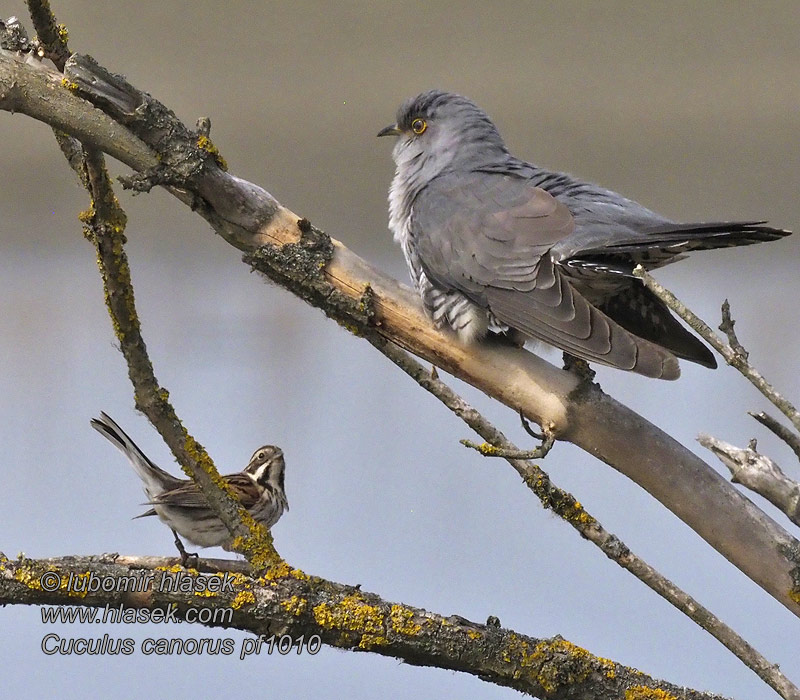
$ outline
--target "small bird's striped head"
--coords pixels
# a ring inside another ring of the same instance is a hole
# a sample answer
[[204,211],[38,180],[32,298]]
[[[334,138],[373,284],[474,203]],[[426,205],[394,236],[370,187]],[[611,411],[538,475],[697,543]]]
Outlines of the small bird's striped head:
[[284,491],[284,481],[285,463],[282,450],[276,446],[266,445],[256,450],[253,454],[244,472],[251,476],[258,485],[264,487],[271,486],[277,488],[282,492]]

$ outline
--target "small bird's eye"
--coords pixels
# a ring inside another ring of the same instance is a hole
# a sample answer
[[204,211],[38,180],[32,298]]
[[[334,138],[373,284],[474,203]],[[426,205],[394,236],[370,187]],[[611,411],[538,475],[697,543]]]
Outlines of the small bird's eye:
[[259,460],[264,460],[266,457],[266,453],[263,451],[262,451],[258,453],[257,458]]
[[418,118],[412,121],[411,126],[412,130],[415,134],[420,135],[426,131],[427,125],[426,121],[422,119]]

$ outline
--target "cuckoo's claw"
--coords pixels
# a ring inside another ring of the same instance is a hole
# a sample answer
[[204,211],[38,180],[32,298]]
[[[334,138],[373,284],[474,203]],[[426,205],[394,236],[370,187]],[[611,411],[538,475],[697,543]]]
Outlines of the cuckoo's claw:
[[571,372],[575,374],[583,380],[590,382],[594,380],[596,373],[590,366],[588,362],[565,351],[563,354],[563,369]]
[[520,408],[519,414],[521,422],[523,428],[529,435],[535,439],[543,441],[545,440],[545,434],[536,432],[531,426],[531,424],[526,417]]

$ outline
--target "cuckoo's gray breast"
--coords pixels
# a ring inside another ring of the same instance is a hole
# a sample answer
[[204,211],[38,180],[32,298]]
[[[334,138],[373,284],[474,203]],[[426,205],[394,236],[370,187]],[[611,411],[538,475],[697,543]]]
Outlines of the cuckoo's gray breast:
[[425,309],[438,326],[452,328],[465,343],[480,340],[488,329],[509,330],[546,342],[581,358],[657,378],[676,379],[680,372],[677,357],[714,368],[717,364],[709,349],[673,317],[669,310],[631,274],[637,263],[650,270],[685,257],[690,251],[751,244],[780,238],[790,233],[755,222],[734,222],[678,224],[617,193],[517,159],[509,153],[495,125],[483,111],[465,97],[433,89],[401,104],[395,123],[378,134],[398,137],[392,154],[397,167],[389,194],[390,227],[402,248]]

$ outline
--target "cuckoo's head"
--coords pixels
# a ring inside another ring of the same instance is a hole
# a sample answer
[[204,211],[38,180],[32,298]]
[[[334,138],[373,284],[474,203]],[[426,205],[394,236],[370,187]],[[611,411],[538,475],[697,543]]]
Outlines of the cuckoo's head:
[[393,155],[399,171],[406,168],[425,173],[429,178],[446,169],[455,168],[471,169],[503,160],[509,154],[495,126],[486,114],[470,100],[462,96],[438,90],[432,90],[405,101],[398,110],[396,123],[381,130],[377,136],[398,136]]

